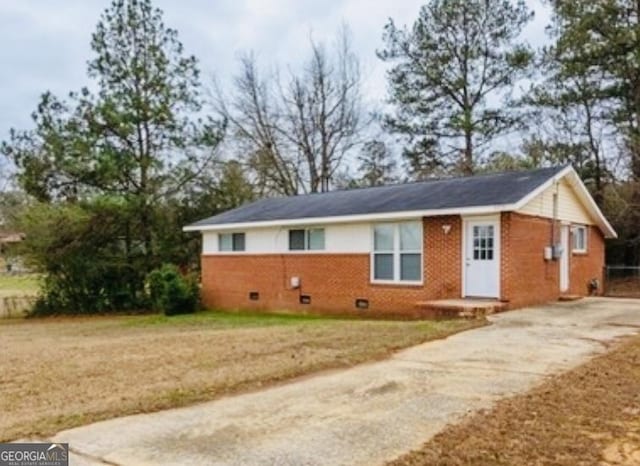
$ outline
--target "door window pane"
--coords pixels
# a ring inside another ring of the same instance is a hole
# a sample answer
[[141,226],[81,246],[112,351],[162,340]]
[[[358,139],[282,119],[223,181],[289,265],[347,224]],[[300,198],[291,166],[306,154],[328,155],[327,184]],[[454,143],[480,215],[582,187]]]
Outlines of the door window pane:
[[394,248],[394,225],[387,224],[385,225],[379,225],[375,226],[374,231],[374,251],[392,251]]
[[393,259],[393,254],[381,254],[377,253],[379,254],[374,254],[374,278],[378,280],[394,280]]
[[400,249],[404,251],[415,251],[421,249],[421,243],[420,232],[421,230],[419,222],[412,222],[410,223],[403,223],[399,225],[400,233]]
[[289,250],[305,250],[305,230],[299,229],[301,230],[289,230]]
[[409,254],[405,253],[400,255],[400,266],[401,280],[408,281],[420,281],[421,277],[420,264],[420,254]]
[[473,260],[493,260],[494,256],[494,226],[490,225],[485,225],[481,226],[473,226]]

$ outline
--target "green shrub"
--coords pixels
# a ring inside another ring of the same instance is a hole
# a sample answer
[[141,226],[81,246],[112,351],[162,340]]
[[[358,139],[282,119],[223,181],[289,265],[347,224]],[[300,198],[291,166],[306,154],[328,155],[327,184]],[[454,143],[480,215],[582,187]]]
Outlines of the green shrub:
[[84,314],[135,311],[147,309],[149,305],[144,287],[145,276],[150,268],[148,259],[142,250],[127,247],[122,239],[121,224],[124,218],[116,205],[105,200],[91,204],[34,204],[24,210],[16,228],[27,236],[17,250],[27,265],[43,275],[39,297],[31,315],[68,314]]
[[150,272],[147,276],[147,287],[152,308],[157,311],[169,316],[173,315],[191,313],[196,312],[199,302],[199,292],[197,280],[191,276],[184,277],[176,266],[170,264],[166,264],[161,267]]

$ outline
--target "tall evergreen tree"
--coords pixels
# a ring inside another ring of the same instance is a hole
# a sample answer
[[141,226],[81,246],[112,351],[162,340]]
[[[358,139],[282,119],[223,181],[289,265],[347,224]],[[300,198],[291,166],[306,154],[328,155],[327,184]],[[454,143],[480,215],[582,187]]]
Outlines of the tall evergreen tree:
[[550,30],[555,44],[547,52],[558,68],[554,79],[578,82],[584,86],[579,95],[586,95],[595,102],[606,107],[603,115],[623,133],[629,152],[628,167],[633,177],[640,181],[640,52],[640,2],[627,0],[595,0],[587,2],[578,2],[567,0],[552,0],[553,20]]
[[[640,150],[640,2],[633,0],[594,0],[590,1],[554,0],[550,2],[553,9],[552,24],[549,29],[554,40],[552,47],[547,52],[547,57],[554,67],[554,81],[571,85],[569,91],[563,95],[578,104],[589,103],[591,120],[605,126],[615,139],[613,148],[624,163],[624,175],[628,175],[624,196],[628,201],[615,226],[621,234],[620,244],[626,249],[624,256],[629,264],[640,264]],[[602,176],[601,168],[596,165],[598,178]],[[602,185],[597,196],[602,199]]]
[[18,179],[27,192],[40,200],[79,200],[101,195],[122,197],[129,213],[129,223],[126,227],[127,244],[141,240],[148,259],[154,258],[153,212],[162,200],[178,192],[212,162],[224,128],[223,123],[196,117],[202,106],[199,76],[196,57],[185,54],[176,31],[164,25],[161,10],[153,7],[150,0],[114,0],[101,17],[91,42],[94,57],[88,62],[88,74],[95,82],[97,93],[93,94],[88,88],[70,94],[68,102],[64,102],[45,92],[34,115],[35,131],[12,131],[9,142],[3,143],[2,151],[14,161],[18,169]]
[[[33,256],[40,259],[40,266],[47,275],[50,304],[61,309],[74,304],[96,302],[95,310],[140,306],[145,274],[152,268],[177,256],[167,246],[180,249],[181,243],[166,243],[167,229],[179,230],[181,225],[169,223],[173,216],[166,213],[173,199],[186,199],[184,194],[215,161],[217,147],[223,136],[226,123],[200,117],[203,101],[196,57],[185,53],[176,31],[164,25],[161,10],[154,8],[150,0],[113,0],[101,17],[91,41],[92,57],[88,63],[88,75],[94,82],[94,86],[70,94],[66,101],[45,92],[33,116],[35,129],[31,131],[12,130],[8,141],[3,142],[1,152],[16,164],[18,182],[26,192],[45,205],[39,213],[64,225],[64,211],[74,218],[74,244],[60,250],[60,261],[50,261],[41,252],[55,249],[67,241],[62,227],[41,232],[47,236],[33,235]],[[38,237],[48,247],[38,249]],[[88,251],[93,251],[91,264],[87,263]],[[102,279],[111,281],[101,288]]]
[[526,76],[532,59],[532,52],[524,42],[519,41],[520,34],[533,15],[523,0],[518,0],[514,3],[509,0],[432,0],[421,8],[419,15],[411,29],[397,27],[391,19],[385,28],[384,39],[387,47],[378,53],[381,59],[393,65],[388,74],[391,103],[395,106],[395,112],[387,116],[386,125],[389,130],[404,137],[408,144],[404,154],[412,175],[417,178],[428,176],[435,171],[442,170],[471,174],[481,162],[482,151],[497,137],[512,129],[518,121],[510,105],[510,96],[518,80]]

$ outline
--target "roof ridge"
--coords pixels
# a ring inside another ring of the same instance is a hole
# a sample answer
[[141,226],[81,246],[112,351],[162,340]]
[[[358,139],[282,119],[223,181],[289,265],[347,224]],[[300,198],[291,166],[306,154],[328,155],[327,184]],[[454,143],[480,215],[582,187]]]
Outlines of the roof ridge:
[[566,166],[553,166],[527,170],[514,170],[492,173],[485,173],[473,176],[442,178],[355,189],[347,189],[293,196],[284,196],[263,198],[239,207],[199,221],[187,227],[207,225],[262,222],[308,218],[339,217],[343,216],[415,211],[457,209],[472,207],[509,205],[520,200],[558,174],[566,170]]
[[373,190],[403,186],[443,182],[461,181],[467,179],[473,179],[484,178],[494,176],[500,176],[518,173],[522,174],[539,172],[548,170],[549,171],[560,172],[571,164],[565,164],[563,165],[557,165],[546,167],[540,167],[532,169],[518,170],[508,170],[497,172],[487,172],[469,175],[459,175],[426,179],[405,181],[373,186],[364,186],[346,187],[329,191],[304,193],[303,194],[283,195],[271,197],[266,197],[256,200],[271,199],[300,198],[302,197],[326,195],[333,193],[340,193],[356,191]]

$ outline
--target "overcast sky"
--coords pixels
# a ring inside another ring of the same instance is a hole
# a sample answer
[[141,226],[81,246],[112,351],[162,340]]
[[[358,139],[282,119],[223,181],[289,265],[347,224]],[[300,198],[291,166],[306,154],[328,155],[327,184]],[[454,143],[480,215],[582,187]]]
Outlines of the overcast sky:
[[[390,16],[399,24],[411,24],[425,0],[156,0],[155,4],[164,10],[166,24],[176,29],[187,51],[197,56],[205,78],[215,73],[224,82],[237,68],[237,57],[240,52],[254,50],[262,63],[297,64],[307,51],[310,31],[318,41],[332,38],[342,22],[348,23],[352,31],[355,47],[362,61],[366,82],[367,97],[374,102],[385,98],[384,65],[375,57],[375,50],[382,47],[381,36],[384,24]],[[30,116],[42,91],[49,90],[62,97],[70,90],[75,90],[88,83],[86,75],[86,62],[91,55],[89,45],[90,37],[102,11],[110,2],[106,0],[0,0],[0,125],[0,140],[5,139],[10,127],[30,128]],[[524,34],[535,47],[545,42],[544,28],[548,22],[548,12],[538,0],[528,0],[537,15]]]

